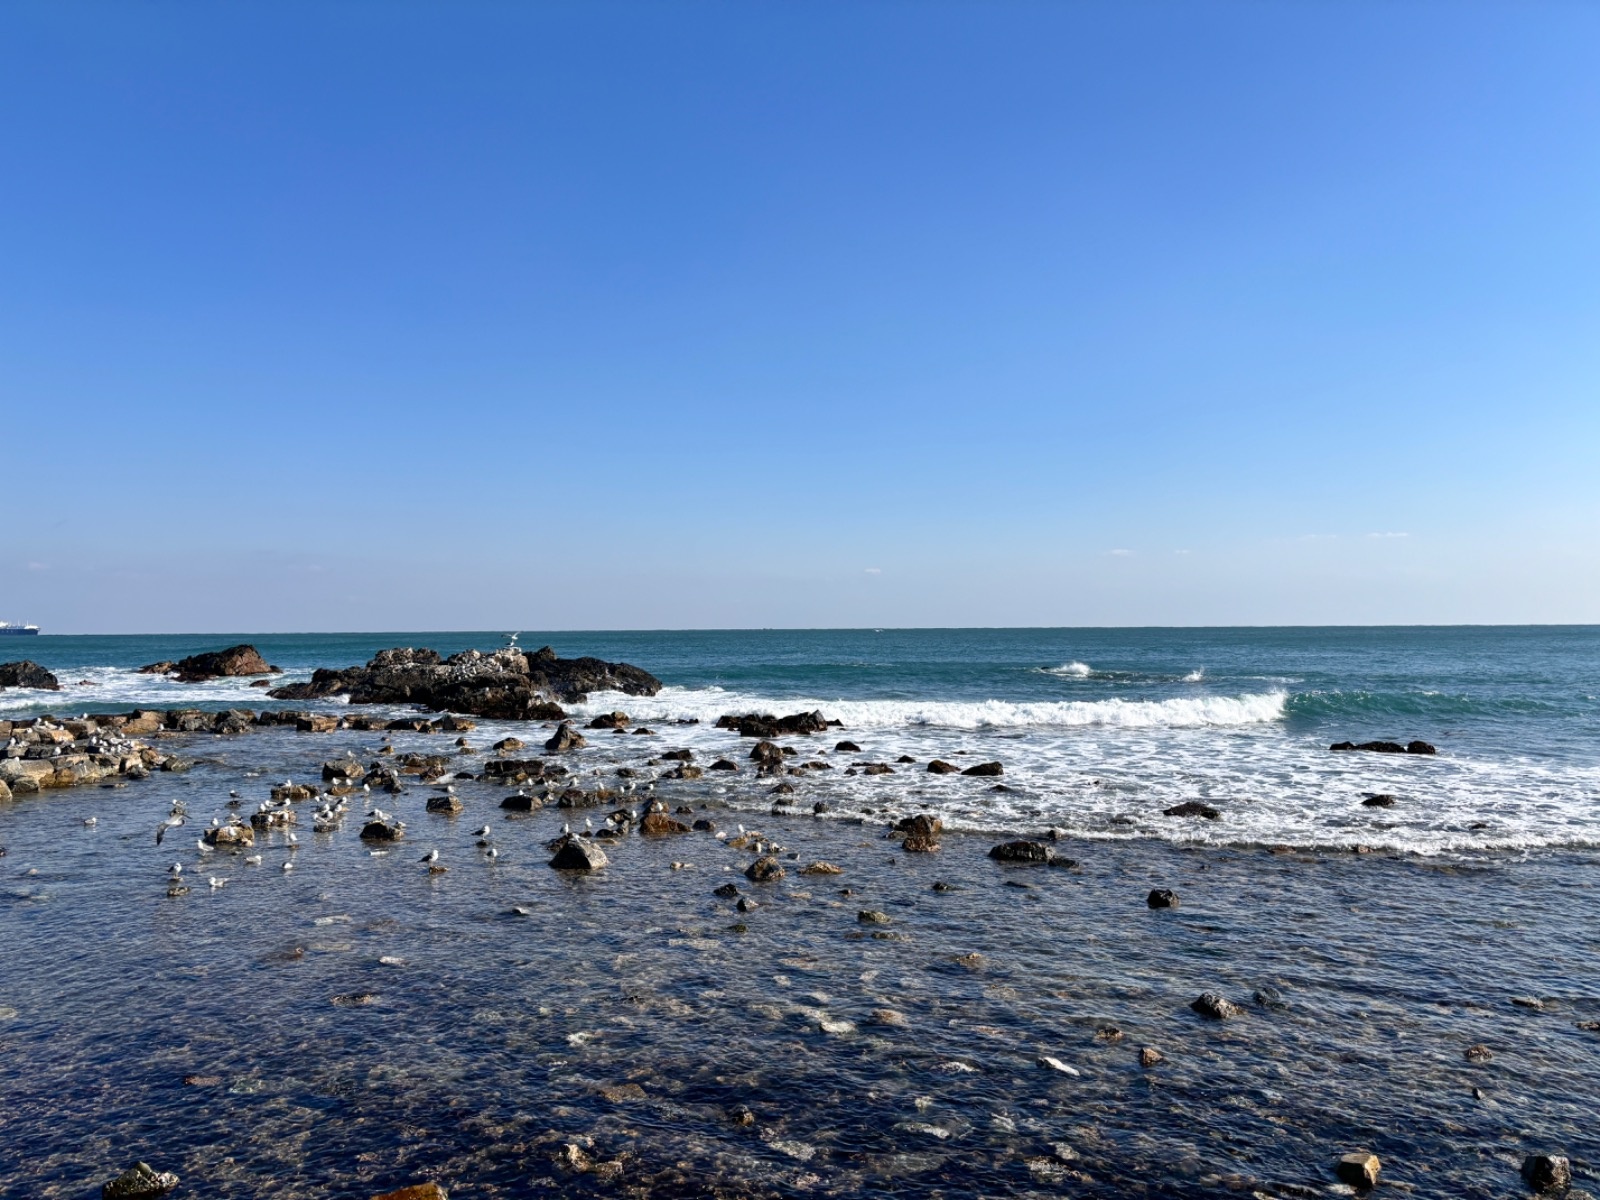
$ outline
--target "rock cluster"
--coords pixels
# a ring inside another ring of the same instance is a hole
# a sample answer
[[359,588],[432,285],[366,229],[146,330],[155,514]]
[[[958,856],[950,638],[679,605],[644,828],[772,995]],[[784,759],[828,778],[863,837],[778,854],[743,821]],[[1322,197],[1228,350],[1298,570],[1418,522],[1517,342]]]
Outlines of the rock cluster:
[[654,696],[662,682],[640,668],[590,657],[563,660],[547,647],[529,654],[511,647],[487,654],[473,649],[444,658],[431,649],[397,648],[379,652],[366,665],[341,669],[318,668],[309,682],[286,685],[268,693],[275,699],[302,700],[343,695],[353,704],[410,704],[434,711],[460,712],[493,719],[560,720],[566,716],[556,701],[582,703],[592,691],[616,690],[633,695]]
[[133,734],[155,733],[164,727],[161,721],[133,721],[121,716],[105,716],[66,721],[44,716],[16,721],[0,721],[0,737],[5,740],[0,752],[0,798],[96,783],[115,777],[144,778],[153,770],[183,771],[193,764],[187,758],[161,752],[134,738]]

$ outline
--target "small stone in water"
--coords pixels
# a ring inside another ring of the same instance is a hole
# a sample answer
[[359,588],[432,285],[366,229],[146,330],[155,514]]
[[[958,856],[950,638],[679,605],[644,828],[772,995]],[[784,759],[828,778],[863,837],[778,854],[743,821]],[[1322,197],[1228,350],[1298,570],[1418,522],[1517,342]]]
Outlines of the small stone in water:
[[858,914],[858,922],[864,924],[887,924],[891,923],[890,917],[881,911],[871,910],[861,910]]
[[1476,1044],[1471,1046],[1464,1052],[1464,1056],[1468,1061],[1476,1063],[1484,1063],[1492,1060],[1493,1054],[1486,1044]]
[[1344,1154],[1337,1163],[1336,1171],[1338,1178],[1349,1185],[1360,1188],[1370,1188],[1376,1185],[1381,1167],[1380,1159],[1375,1154],[1365,1151],[1358,1151]]
[[739,1105],[729,1110],[729,1119],[735,1126],[744,1127],[753,1126],[756,1122],[756,1118],[753,1112],[747,1107],[743,1105]]
[[1109,1044],[1113,1044],[1123,1041],[1125,1036],[1122,1030],[1115,1026],[1106,1026],[1096,1031],[1096,1039]]
[[1179,898],[1176,892],[1169,889],[1154,889],[1147,896],[1147,906],[1151,909],[1175,908],[1179,906]]
[[1205,992],[1189,1005],[1194,1012],[1211,1019],[1222,1020],[1240,1015],[1242,1010],[1236,1005],[1215,993]]
[[831,1034],[847,1034],[855,1031],[856,1027],[853,1022],[847,1020],[824,1017],[818,1022],[822,1031]]
[[1141,1049],[1139,1054],[1141,1066],[1147,1068],[1153,1067],[1164,1060],[1164,1056],[1160,1051],[1153,1047],[1146,1046]]
[[1513,997],[1511,1001],[1513,1005],[1535,1010],[1543,1010],[1545,1006],[1544,1002],[1538,998],[1528,997]]

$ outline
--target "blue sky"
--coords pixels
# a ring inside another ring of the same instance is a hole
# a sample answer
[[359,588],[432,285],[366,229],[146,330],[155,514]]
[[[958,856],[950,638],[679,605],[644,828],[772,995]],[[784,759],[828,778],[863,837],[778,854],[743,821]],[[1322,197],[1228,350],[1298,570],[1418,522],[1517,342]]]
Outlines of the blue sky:
[[1064,3],[80,4],[51,1],[0,7],[0,614],[64,631],[1600,621],[1600,7],[1560,3]]

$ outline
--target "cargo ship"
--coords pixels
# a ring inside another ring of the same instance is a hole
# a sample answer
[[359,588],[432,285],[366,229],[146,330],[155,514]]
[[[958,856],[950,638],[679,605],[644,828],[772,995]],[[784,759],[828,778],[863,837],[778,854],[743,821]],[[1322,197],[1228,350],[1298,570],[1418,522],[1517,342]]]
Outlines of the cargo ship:
[[38,635],[40,631],[38,626],[34,624],[17,624],[0,620],[0,636],[15,635]]

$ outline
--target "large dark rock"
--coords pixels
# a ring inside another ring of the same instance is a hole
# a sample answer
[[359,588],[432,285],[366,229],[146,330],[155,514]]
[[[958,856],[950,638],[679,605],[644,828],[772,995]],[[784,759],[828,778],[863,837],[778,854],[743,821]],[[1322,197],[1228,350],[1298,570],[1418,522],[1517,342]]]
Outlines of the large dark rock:
[[602,849],[590,840],[574,836],[568,836],[561,841],[549,863],[552,868],[563,870],[588,871],[607,866],[608,860]]
[[991,777],[1003,775],[1004,771],[1002,763],[996,762],[986,762],[967,768],[960,773],[964,776],[985,777]]
[[806,735],[824,732],[831,727],[842,727],[842,722],[835,720],[830,721],[819,711],[780,717],[758,714],[736,715],[723,715],[716,723],[717,728],[736,730],[742,737],[770,738],[788,735]]
[[1052,856],[1052,850],[1042,842],[1018,840],[993,846],[987,856],[997,861],[1006,863],[1035,864],[1050,863]]
[[351,704],[412,704],[434,711],[449,711],[496,719],[519,720],[562,720],[566,715],[556,701],[582,703],[590,691],[611,690],[650,697],[658,692],[662,682],[637,667],[585,657],[563,661],[548,647],[528,655],[511,647],[487,654],[471,649],[444,659],[430,649],[397,648],[380,652],[363,667],[317,670],[310,681],[278,688],[270,693],[275,699],[300,700],[347,694]]
[[252,645],[240,644],[223,650],[191,656],[173,663],[167,662],[153,663],[139,669],[141,673],[173,675],[178,681],[187,683],[204,682],[223,677],[251,676],[281,673],[278,668],[269,665]]
[[569,723],[563,722],[558,728],[554,735],[544,743],[545,750],[550,753],[558,753],[586,747],[586,739],[575,731]]
[[56,691],[60,690],[59,680],[51,673],[28,659],[0,665],[0,689],[11,687]]

